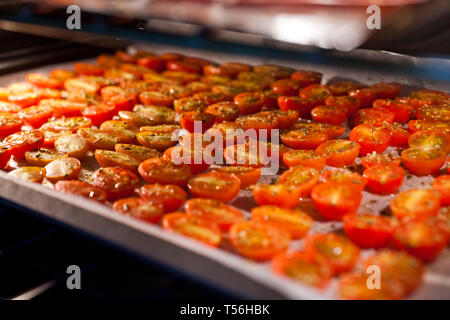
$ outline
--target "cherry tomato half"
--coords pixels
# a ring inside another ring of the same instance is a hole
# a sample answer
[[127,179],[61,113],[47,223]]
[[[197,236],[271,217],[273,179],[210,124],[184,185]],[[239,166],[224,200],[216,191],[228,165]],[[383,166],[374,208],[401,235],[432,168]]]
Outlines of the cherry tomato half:
[[387,247],[392,238],[393,226],[392,220],[390,218],[378,215],[366,214],[351,214],[343,216],[343,227],[346,234],[352,242],[362,248],[375,248],[377,249]]
[[400,166],[392,165],[387,165],[385,166],[372,166],[364,170],[363,176],[367,179],[368,183],[368,187],[374,192],[380,194],[388,194],[395,193],[399,188],[402,184],[405,176],[405,172]]
[[211,172],[199,174],[190,178],[187,185],[191,194],[196,197],[211,198],[220,201],[226,202],[230,201],[236,197],[240,189],[240,180],[236,177],[232,175],[216,171],[211,171]]
[[92,176],[92,184],[97,187],[107,192],[109,200],[114,200],[119,198],[131,196],[134,192],[134,189],[138,187],[139,181],[139,177],[133,173],[127,170],[121,168],[111,167],[107,167],[105,168],[101,168],[95,171]]
[[441,196],[438,191],[431,189],[410,189],[400,193],[391,200],[390,208],[394,216],[400,219],[406,218],[411,219],[425,219],[431,216],[436,216],[440,208]]
[[172,212],[178,210],[187,198],[187,193],[180,187],[176,185],[166,184],[167,185],[155,184],[149,184],[141,187],[138,192],[141,197],[149,201],[154,203],[158,203],[162,204],[164,212]]

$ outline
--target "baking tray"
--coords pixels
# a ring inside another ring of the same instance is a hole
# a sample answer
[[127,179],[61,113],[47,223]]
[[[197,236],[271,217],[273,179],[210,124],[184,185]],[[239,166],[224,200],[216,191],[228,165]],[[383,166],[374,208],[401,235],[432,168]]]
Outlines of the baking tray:
[[[67,194],[59,193],[47,187],[12,178],[0,171],[0,197],[36,213],[111,243],[151,261],[216,287],[233,293],[237,297],[257,299],[336,299],[336,280],[325,290],[319,290],[302,285],[290,279],[275,275],[271,272],[270,263],[259,263],[248,260],[226,250],[211,248],[188,238],[164,231],[158,226],[152,225],[115,213],[107,207],[88,200]],[[440,82],[385,73],[334,66],[335,67],[306,64],[296,61],[282,61],[272,58],[259,58],[154,45],[138,45],[130,49],[141,48],[157,52],[177,51],[185,54],[194,55],[222,62],[229,61],[240,61],[253,64],[268,63],[278,63],[301,69],[313,69],[324,73],[324,82],[339,78],[353,79],[368,84],[378,81],[399,81],[405,85],[406,90],[422,87],[448,91],[450,86],[449,82]],[[423,285],[408,298],[413,299],[450,299],[450,251],[447,247],[436,262],[428,265]],[[58,67],[71,67],[71,63],[63,63],[0,76],[0,87],[15,81],[23,81],[27,72],[45,72]],[[373,197],[364,191],[360,212],[377,212],[389,203],[391,196],[376,196],[379,201],[375,204],[369,201]],[[238,197],[230,203],[246,211],[254,205],[250,190],[242,190]],[[340,222],[315,222],[311,232],[326,232],[341,228]],[[424,63],[419,59],[379,52],[375,53],[367,52],[388,59],[403,59],[414,65]],[[407,179],[402,189],[430,183],[431,177]],[[302,240],[292,242],[292,249],[301,248]],[[310,202],[306,201],[299,205],[305,209],[312,206]],[[271,181],[277,177],[263,176],[260,181]],[[362,255],[370,254],[371,250],[365,250]],[[444,66],[448,66],[447,62],[440,61]]]

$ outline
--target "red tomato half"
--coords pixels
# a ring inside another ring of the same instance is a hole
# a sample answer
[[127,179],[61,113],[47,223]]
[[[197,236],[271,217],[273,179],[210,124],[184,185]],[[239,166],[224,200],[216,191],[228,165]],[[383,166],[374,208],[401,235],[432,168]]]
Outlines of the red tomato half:
[[119,198],[131,196],[133,194],[139,183],[139,177],[130,171],[121,168],[111,167],[107,167],[105,168],[101,168],[95,171],[92,176],[92,184],[97,187],[107,192],[109,200],[114,200]]
[[171,184],[175,184],[181,186],[186,185],[187,181],[191,175],[191,171],[189,167],[185,165],[181,164],[177,165],[170,160],[162,158],[150,158],[140,163],[138,170],[140,175],[149,183]]
[[360,146],[360,150],[359,151],[361,155],[365,155],[374,151],[377,153],[381,153],[386,150],[389,145],[390,141],[390,136],[389,132],[385,129],[381,127],[377,127],[373,125],[365,124],[361,124],[352,129],[349,136],[349,140],[357,142]]
[[80,196],[102,203],[106,202],[107,198],[107,193],[102,189],[94,186],[86,182],[79,181],[75,180],[60,180],[55,185],[55,190]]
[[449,206],[450,204],[450,175],[443,175],[437,178],[436,178],[434,182],[432,183],[432,187],[438,191],[441,195],[441,205],[444,206]]
[[410,105],[406,104],[399,103],[395,101],[386,99],[378,99],[373,102],[373,108],[378,109],[387,109],[394,112],[395,116],[394,121],[400,123],[406,123],[409,119],[410,116],[413,111],[413,109]]
[[339,167],[351,165],[358,156],[360,147],[358,143],[352,141],[346,140],[334,139],[336,140],[330,140],[318,146],[315,151],[319,155],[323,156],[327,158],[327,165]]
[[438,191],[431,189],[410,189],[400,193],[391,200],[390,208],[394,216],[400,219],[408,219],[423,220],[432,216],[436,216],[440,208],[441,196]]
[[377,249],[387,247],[392,237],[393,225],[392,220],[387,217],[368,214],[351,214],[343,216],[343,227],[346,234],[350,239],[353,242],[360,247],[365,248],[375,248]]
[[10,135],[3,140],[3,145],[11,149],[12,155],[16,158],[23,159],[26,151],[28,151],[41,148],[44,142],[44,136],[42,132],[38,130],[34,130],[30,131],[23,131]]
[[319,173],[316,169],[309,167],[296,166],[289,169],[282,174],[277,181],[278,184],[282,184],[295,187],[300,193],[300,197],[309,196],[313,187],[316,185],[319,179]]
[[211,198],[220,201],[226,202],[230,201],[236,197],[240,189],[240,180],[235,176],[228,174],[216,171],[212,171],[210,172],[196,175],[189,180],[187,185],[191,194],[196,197]]
[[158,203],[162,204],[164,212],[172,212],[178,210],[187,198],[187,193],[180,187],[176,185],[171,185],[149,184],[141,187],[138,192],[141,197],[149,201],[154,203]]
[[253,189],[253,196],[255,200],[258,205],[275,205],[284,208],[292,208],[298,203],[300,196],[301,191],[294,186],[290,186],[281,184],[270,185],[264,184],[257,184]]
[[364,171],[363,176],[367,179],[368,183],[368,187],[374,192],[380,194],[388,194],[395,193],[399,188],[402,184],[405,176],[405,172],[400,166],[392,165],[388,165],[384,166],[372,166],[368,168]]

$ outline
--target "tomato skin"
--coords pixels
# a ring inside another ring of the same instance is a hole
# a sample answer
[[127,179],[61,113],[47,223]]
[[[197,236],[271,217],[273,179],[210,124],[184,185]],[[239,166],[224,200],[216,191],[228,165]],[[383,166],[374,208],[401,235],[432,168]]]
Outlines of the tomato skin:
[[405,123],[409,120],[410,116],[413,111],[413,109],[410,105],[404,104],[399,103],[392,100],[382,99],[378,99],[373,102],[373,108],[378,109],[387,109],[394,112],[395,116],[394,121],[400,123]]
[[252,191],[254,199],[258,205],[275,205],[284,208],[292,208],[298,203],[300,196],[301,191],[297,188],[293,186],[289,186],[281,184],[271,185],[262,184],[258,184],[254,186]]
[[364,171],[363,176],[367,179],[368,183],[368,187],[374,192],[380,194],[388,194],[395,193],[399,188],[402,184],[405,176],[404,170],[399,166],[391,165],[386,166],[372,166]]
[[322,79],[322,74],[318,72],[306,70],[300,70],[291,74],[291,79],[292,79],[299,82],[300,87],[306,87],[315,84],[320,84],[320,83]]
[[3,169],[7,164],[11,157],[12,152],[10,151],[12,150],[6,147],[0,147],[0,169]]
[[369,214],[350,214],[344,216],[342,220],[344,230],[349,239],[361,248],[373,248],[377,249],[384,248],[388,246],[392,238],[393,227],[391,219],[379,215],[377,216]]
[[359,153],[360,146],[356,142],[345,140],[336,139],[332,140],[325,142],[318,146],[315,150],[316,153],[327,158],[326,164],[331,166],[340,167],[351,165],[355,160]]
[[94,126],[99,126],[105,121],[112,119],[115,109],[114,111],[114,106],[103,104],[99,105],[90,106],[86,107],[81,110],[81,115],[84,117],[89,118]]
[[112,206],[112,210],[116,211],[134,218],[150,223],[154,224],[158,223],[162,215],[162,208],[160,204],[156,204],[147,202],[143,199],[135,197],[128,197],[130,198],[125,198],[115,201]]
[[[188,215],[180,212],[173,212],[175,213],[166,214],[163,218],[161,224],[164,230],[175,232],[202,242],[210,246],[216,247],[220,244],[221,240],[221,232],[217,225],[205,219],[195,216]],[[195,229],[189,227],[191,226],[195,226]]]
[[164,60],[160,59],[159,57],[153,56],[146,56],[148,57],[143,57],[138,59],[137,62],[140,65],[155,71],[161,71],[164,69],[165,65],[165,64]]
[[23,131],[10,135],[3,140],[3,145],[10,149],[13,156],[18,159],[23,159],[26,151],[36,149],[40,149],[44,142],[44,138],[43,133],[39,130],[34,130],[30,131]]
[[408,146],[408,141],[410,136],[409,132],[398,124],[396,123],[392,123],[394,124],[383,124],[383,126],[382,127],[389,131],[391,138],[389,143],[392,147],[393,146],[401,148],[404,148]]
[[189,167],[183,164],[177,165],[171,161],[167,159],[161,158],[151,158],[142,162],[139,166],[138,171],[142,178],[148,182],[152,184],[156,183],[165,184],[174,184],[180,186],[184,186],[187,182],[191,175],[191,171]]
[[394,216],[401,220],[401,219],[418,220],[424,220],[432,216],[436,216],[440,208],[441,196],[438,191],[431,189],[410,189],[399,193],[393,198],[390,204],[390,208]]
[[420,176],[423,176],[437,173],[443,165],[446,157],[446,153],[434,150],[429,151],[425,151],[417,148],[410,148],[405,150],[401,154],[402,162],[406,169],[413,174]]
[[313,260],[324,262],[330,266],[332,274],[335,275],[351,270],[356,263],[359,256],[359,248],[346,238],[334,233],[325,233],[323,234],[314,234],[307,237],[305,241],[304,248],[306,256]]
[[316,106],[314,102],[312,100],[306,99],[301,99],[300,97],[296,96],[280,96],[277,98],[277,102],[280,109],[284,111],[295,110],[293,111],[298,111],[300,117],[305,118],[309,116],[312,109]]
[[107,193],[103,190],[90,184],[89,183],[75,180],[61,180],[56,183],[54,187],[57,191],[68,193],[81,196],[101,203],[105,203],[107,199]]
[[290,148],[295,149],[316,149],[321,145],[327,142],[328,136],[325,132],[300,130],[293,129],[287,132],[281,134],[281,140],[283,144]]
[[360,146],[359,154],[364,155],[372,152],[381,153],[386,150],[389,145],[391,137],[389,133],[386,129],[367,124],[361,124],[352,129],[349,136],[349,140],[357,142]]
[[[246,221],[233,224],[230,229],[229,233],[230,241],[231,243],[238,253],[247,258],[257,261],[266,261],[271,259],[278,254],[285,251],[290,241],[289,233],[283,231],[273,227],[269,224],[252,221]],[[250,237],[251,241],[247,241],[246,237]]]
[[225,167],[221,167],[217,169],[217,171],[233,175],[239,179],[241,183],[240,188],[243,189],[248,187],[257,183],[261,176],[261,168],[256,168],[241,166],[227,166]]
[[304,252],[288,252],[277,255],[273,260],[272,265],[272,269],[275,274],[286,276],[303,284],[310,285],[323,290],[328,284],[330,279],[331,271],[328,265],[314,261],[307,257]]
[[393,237],[394,243],[397,248],[404,250],[424,262],[430,262],[436,259],[442,251],[447,246],[447,238],[443,231],[439,228],[437,219],[430,218],[430,219],[423,221],[400,221],[396,226],[394,230]]
[[191,177],[187,184],[189,191],[192,195],[196,197],[211,198],[220,201],[226,202],[230,201],[236,197],[240,189],[240,180],[236,177],[232,175],[220,172],[215,171],[211,171],[211,172],[199,174],[195,176]]
[[162,204],[163,210],[165,213],[172,212],[178,210],[187,198],[187,193],[180,187],[176,185],[171,185],[149,184],[141,187],[138,192],[141,197],[149,201],[154,203],[158,203]]
[[329,183],[323,183],[315,186],[312,190],[311,197],[318,211],[326,218],[330,220],[341,220],[342,217],[347,214],[355,213],[359,207],[362,196],[360,187],[349,184]]
[[309,167],[313,168],[317,170],[321,170],[325,166],[326,158],[321,156],[317,155],[314,150],[293,150],[283,154],[283,160],[284,164],[288,167],[302,166]]
[[282,174],[280,176],[277,181],[278,184],[282,184],[295,187],[300,194],[300,197],[309,196],[314,186],[318,183],[319,177],[319,173],[316,169],[308,167],[296,166],[289,169]]
[[[204,113],[197,111],[193,111],[191,112],[187,112],[183,113],[180,117],[180,124],[182,128],[190,132],[199,132],[203,133],[210,128],[211,128],[215,121],[215,116],[211,115],[213,114]],[[200,128],[196,128],[196,123],[200,124]]]
[[198,198],[187,200],[184,207],[187,215],[196,216],[207,220],[215,224],[217,224],[222,231],[228,231],[231,226],[235,223],[245,221],[245,217],[242,212],[238,209],[234,207],[228,205],[222,202],[212,199]]
[[324,105],[320,105],[312,109],[311,113],[314,120],[318,122],[331,124],[338,125],[342,124],[346,118],[348,113],[347,109],[332,107]]
[[450,204],[450,175],[443,175],[438,177],[437,177],[432,184],[432,187],[438,191],[441,195],[441,205],[444,206],[449,206]]
[[367,183],[367,179],[356,173],[350,171],[338,169],[328,170],[324,172],[320,175],[320,183],[331,183],[347,185],[349,184],[363,191]]
[[119,198],[128,197],[134,193],[134,189],[138,186],[139,182],[139,178],[133,173],[127,170],[121,168],[111,167],[107,167],[105,168],[101,168],[95,171],[92,176],[92,184],[97,187],[107,192],[108,196],[108,200],[115,200]]

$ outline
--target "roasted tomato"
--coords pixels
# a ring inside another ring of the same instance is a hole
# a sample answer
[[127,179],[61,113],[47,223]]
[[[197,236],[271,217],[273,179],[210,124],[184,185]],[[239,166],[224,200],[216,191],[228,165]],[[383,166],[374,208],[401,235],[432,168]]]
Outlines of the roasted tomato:
[[400,166],[401,160],[399,156],[391,154],[384,154],[370,153],[361,159],[362,165],[364,169],[366,169],[372,166],[378,166],[391,165]]
[[135,112],[141,115],[146,117],[156,125],[167,124],[172,124],[175,122],[176,114],[172,109],[162,106],[141,106],[135,108]]
[[64,158],[59,158],[52,161],[45,166],[45,177],[50,181],[54,183],[60,180],[72,180],[77,179],[80,173],[81,169],[81,164],[79,160],[75,158],[69,157],[62,157]]
[[326,183],[315,185],[311,193],[311,197],[318,211],[326,218],[330,220],[339,220],[346,214],[355,213],[359,207],[362,197],[361,192],[361,188],[352,184]]
[[136,159],[128,155],[114,151],[97,149],[95,152],[95,158],[101,167],[118,167],[137,173],[140,162]]
[[105,203],[107,199],[107,193],[103,190],[90,184],[89,183],[75,180],[63,180],[57,182],[54,187],[56,191],[73,194],[84,197],[101,203]]
[[352,141],[346,140],[337,139],[325,142],[318,146],[315,151],[317,154],[327,158],[326,164],[332,166],[340,167],[345,166],[351,165],[358,156],[360,147],[358,143]]
[[[174,110],[179,114],[181,114],[185,112],[196,111],[204,111],[204,109],[208,106],[205,102],[198,98],[190,97],[182,97],[184,98],[176,99],[174,102]],[[227,105],[228,105],[229,102],[223,102]]]
[[203,172],[209,168],[210,162],[205,161],[206,155],[203,148],[194,148],[194,146],[184,146],[178,145],[165,150],[163,154],[165,158],[171,159],[175,163],[182,163],[190,167],[192,174],[197,174]]
[[347,96],[329,96],[325,101],[325,105],[331,108],[333,108],[341,110],[346,110],[346,116],[350,117],[354,115],[359,109],[360,105],[360,102],[358,98]]
[[242,212],[236,208],[225,204],[223,202],[212,199],[200,198],[189,199],[185,204],[185,208],[186,214],[199,217],[207,220],[219,226],[221,230],[227,231],[233,223],[241,222],[245,220],[245,218]]
[[439,222],[435,217],[422,221],[413,220],[409,221],[400,221],[395,227],[393,235],[394,243],[396,247],[403,250],[425,262],[429,262],[435,260],[447,244],[447,236],[439,226]]
[[26,151],[28,151],[41,148],[44,142],[44,136],[42,132],[38,130],[34,130],[30,131],[23,131],[10,135],[3,140],[3,145],[10,149],[14,157],[19,159],[23,159]]
[[302,166],[309,167],[313,168],[317,170],[321,170],[325,166],[326,158],[322,156],[317,155],[314,150],[293,150],[283,154],[283,160],[284,164],[288,167]]
[[10,159],[11,157],[11,151],[9,148],[5,147],[0,147],[0,169],[3,169],[6,165]]
[[245,115],[253,113],[256,113],[260,111],[264,105],[265,101],[265,99],[260,92],[245,92],[239,94],[234,97],[234,103],[238,105],[241,114]]
[[267,184],[256,184],[253,189],[253,196],[255,200],[258,205],[275,205],[284,208],[293,208],[297,204],[300,197],[301,191],[294,186],[290,186],[282,184],[269,185]]
[[281,135],[281,142],[288,147],[295,149],[315,149],[322,144],[326,143],[328,136],[326,132],[298,129],[293,129],[282,134]]
[[299,94],[299,97],[303,99],[311,101],[311,103],[315,106],[321,105],[325,103],[326,98],[327,98],[332,95],[327,86],[318,84],[314,84],[302,89]]
[[294,125],[294,128],[299,130],[314,131],[323,132],[327,134],[329,139],[333,139],[337,138],[342,135],[345,131],[345,127],[337,125],[333,125],[329,124],[313,122],[301,122]]
[[172,106],[174,99],[169,93],[165,93],[156,91],[143,91],[139,96],[140,101],[145,104],[148,105],[153,105],[169,107]]
[[127,170],[120,168],[110,167],[105,168],[101,168],[95,171],[92,176],[92,183],[93,185],[102,189],[107,192],[109,200],[114,200],[119,198],[131,196],[134,192],[134,189],[138,187],[139,183],[139,177],[133,173]]
[[282,184],[295,187],[300,193],[300,197],[309,196],[313,187],[316,185],[319,179],[319,173],[316,169],[309,167],[296,166],[289,169],[282,174],[277,181],[278,184]]
[[333,96],[346,96],[350,90],[354,90],[361,89],[365,86],[357,82],[351,81],[339,81],[331,84],[328,84],[328,89],[332,92]]
[[246,188],[257,183],[261,176],[261,168],[256,168],[241,166],[227,166],[216,169],[216,171],[225,173],[233,175],[237,177],[241,182],[240,187],[241,189]]
[[428,130],[423,131],[419,131],[409,136],[408,143],[411,148],[416,148],[420,149],[424,151],[437,151],[450,152],[450,133],[440,131]]
[[399,188],[402,184],[405,176],[405,172],[400,166],[392,165],[382,165],[380,166],[372,166],[364,170],[363,176],[367,179],[368,183],[368,187],[374,192],[380,194],[388,194],[395,193]]
[[138,170],[141,176],[149,183],[174,184],[182,186],[186,184],[191,175],[191,172],[189,167],[183,164],[177,165],[170,160],[162,158],[151,158],[146,160],[140,164]]
[[104,73],[104,69],[98,66],[86,63],[78,62],[74,64],[74,66],[75,72],[82,75],[89,75],[100,76]]
[[136,141],[137,129],[129,125],[127,122],[123,121],[113,120],[109,120],[111,121],[106,121],[102,123],[100,127],[100,131],[106,133],[110,134],[118,138],[120,143],[135,143]]
[[362,88],[360,89],[354,89],[349,91],[348,94],[349,97],[357,98],[359,100],[361,108],[365,108],[370,107],[375,99],[377,99],[377,96],[376,91],[370,88]]
[[344,108],[325,105],[320,105],[314,108],[313,108],[311,112],[312,118],[316,121],[320,123],[326,123],[331,124],[338,125],[342,124],[345,120],[348,114],[348,110]]
[[49,106],[30,106],[32,107],[25,108],[18,112],[18,115],[29,125],[35,128],[37,128],[44,124],[46,122],[52,117],[54,112],[52,108]]
[[180,187],[176,185],[166,184],[168,185],[154,184],[149,184],[141,187],[138,192],[141,197],[149,201],[154,203],[158,203],[162,204],[164,212],[172,212],[178,210],[187,198],[187,193]]
[[92,122],[92,124],[96,126],[100,126],[104,121],[110,120],[113,116],[115,111],[114,106],[106,104],[98,104],[100,105],[95,105],[86,107],[81,110],[81,115],[84,117],[89,118]]
[[124,110],[120,111],[119,111],[118,115],[120,119],[128,123],[130,126],[139,128],[145,126],[150,126],[155,124],[155,122],[145,115],[141,113],[128,111],[122,111]]
[[[119,142],[119,139],[115,136],[111,134],[102,132],[100,130],[91,128],[80,128],[77,132],[78,135],[84,137],[90,149],[94,150],[97,149],[102,149],[113,150],[115,145]],[[47,141],[47,136],[46,139]]]
[[277,101],[278,105],[281,110],[286,111],[292,110],[298,112],[300,117],[304,118],[309,117],[312,109],[316,106],[315,102],[309,99],[303,99],[297,96],[278,96]]
[[378,127],[374,125],[366,124],[361,124],[352,129],[349,136],[349,140],[357,142],[360,146],[360,154],[365,155],[374,151],[377,153],[381,153],[386,150],[389,145],[391,137],[389,131],[382,127]]
[[269,260],[278,254],[285,251],[290,241],[289,233],[274,227],[270,224],[253,221],[249,222],[241,222],[233,224],[230,229],[229,235],[231,243],[237,252],[245,257],[258,261],[264,261]]
[[449,122],[450,120],[450,104],[448,103],[441,103],[443,104],[433,105],[425,105],[421,107],[416,109],[415,115],[417,119],[422,120],[430,121],[434,121]]
[[287,78],[291,76],[294,72],[295,71],[291,68],[287,67],[273,64],[265,64],[261,65],[255,66],[254,65],[253,70],[255,73],[261,73],[266,75],[270,75],[272,77],[276,79]]
[[401,155],[403,165],[407,168],[409,172],[416,175],[421,176],[429,175],[438,172],[445,162],[446,154],[445,152],[436,150],[431,150],[427,151],[416,148],[410,148],[403,151]]
[[361,124],[369,124],[377,126],[380,126],[386,123],[390,124],[394,122],[395,116],[395,112],[388,109],[365,108],[360,110],[353,116],[353,123],[355,127]]
[[448,122],[433,121],[421,120],[410,120],[408,123],[408,129],[413,133],[418,131],[427,130],[431,130],[441,132],[445,132],[450,133],[450,123]]
[[44,99],[39,102],[39,106],[44,107],[49,107],[52,109],[54,117],[76,117],[81,115],[81,110],[87,106],[87,104],[83,102],[79,102],[60,99]]
[[54,150],[40,149],[38,150],[34,150],[25,152],[25,158],[27,162],[31,165],[36,166],[44,166],[46,165],[54,160],[64,157],[66,157],[66,155],[60,153]]
[[221,231],[216,224],[210,222],[210,221],[197,216],[189,215],[179,212],[169,214],[165,215],[162,220],[162,226],[165,230],[169,230],[183,235],[194,239],[202,242],[208,245],[216,247],[220,244],[221,240]]
[[392,239],[393,223],[390,218],[378,215],[366,214],[350,214],[344,216],[342,220],[344,230],[349,239],[361,248],[375,248],[377,249],[387,247],[391,239]]
[[10,114],[11,113],[17,113],[22,110],[22,107],[14,103],[9,102],[5,101],[1,101],[1,88],[0,91],[0,113],[6,113]]
[[70,135],[65,135],[58,138],[55,142],[55,148],[59,153],[64,154],[70,157],[81,159],[85,157],[87,153],[88,149],[88,145],[86,139],[80,135],[76,134],[68,134]]
[[119,153],[127,155],[139,161],[140,162],[142,162],[150,158],[154,158],[159,156],[160,154],[157,150],[148,148],[143,146],[130,144],[120,144],[118,143],[114,145],[114,147],[115,151]]
[[63,81],[67,80],[68,79],[76,77],[76,73],[74,71],[63,69],[55,69],[50,72],[50,77],[56,79]]
[[301,83],[298,81],[285,78],[287,79],[281,79],[276,81],[272,83],[271,88],[273,92],[280,95],[289,96],[294,96],[298,94],[300,87]]
[[43,180],[45,176],[45,168],[40,167],[28,166],[24,166],[26,167],[21,167],[8,172],[8,176],[10,176],[18,179],[36,183],[41,183]]
[[228,101],[223,101],[225,102],[220,102],[209,106],[205,109],[205,113],[212,114],[215,118],[215,122],[232,121],[236,119],[240,112],[238,106],[232,102]]
[[375,90],[377,98],[384,99],[393,99],[399,95],[402,89],[402,85],[398,83],[393,82],[389,83],[385,83],[381,82],[380,83],[376,83],[370,86],[369,89]]
[[389,145],[397,147],[404,148],[408,146],[408,140],[410,135],[408,131],[405,129],[399,124],[394,122],[395,123],[389,124],[383,124],[382,127],[389,131],[390,136],[390,140]]
[[412,189],[401,192],[391,200],[390,208],[394,216],[400,219],[404,219],[404,218],[421,220],[437,215],[440,208],[441,196],[438,191],[431,189]]
[[410,94],[410,98],[431,101],[431,104],[435,104],[443,102],[445,100],[450,98],[450,94],[447,93],[442,91],[426,89],[419,89],[421,90],[416,90],[411,92]]
[[271,133],[271,130],[278,128],[278,117],[273,112],[269,111],[262,111],[257,113],[245,116],[243,120],[244,124],[244,128],[247,130],[251,129],[255,130],[256,134],[262,140],[261,135],[265,136],[267,140]]
[[291,79],[292,79],[299,82],[300,86],[300,87],[304,87],[309,86],[315,84],[320,84],[320,83],[322,79],[322,73],[306,70],[300,70],[291,74]]
[[211,128],[215,121],[215,116],[209,113],[204,113],[197,111],[190,112],[186,112],[180,115],[180,123],[182,128],[190,132],[194,132],[203,133],[210,128]]
[[359,188],[362,192],[367,184],[367,179],[356,173],[347,170],[343,170],[337,169],[339,170],[330,170],[323,172],[320,176],[320,183],[328,183],[349,184]]
[[230,201],[235,198],[238,193],[240,189],[240,180],[236,177],[232,175],[220,172],[214,171],[210,172],[196,175],[189,180],[187,185],[191,194],[196,197],[211,198],[220,201],[226,202]]
[[148,202],[143,199],[135,197],[129,197],[131,198],[126,198],[115,201],[112,206],[113,210],[137,219],[150,223],[158,223],[163,213],[162,206],[159,204]]
[[0,113],[0,138],[3,138],[16,132],[19,131],[23,124],[23,120],[21,119],[19,115],[7,113]]
[[74,132],[81,128],[86,128],[90,127],[92,123],[90,119],[82,117],[72,117],[64,118],[65,117],[52,121],[43,124],[41,127],[42,130],[63,131],[70,131]]
[[152,70],[157,71],[161,71],[164,69],[165,65],[165,61],[159,57],[155,56],[146,56],[138,59],[137,62],[140,65]]
[[299,239],[304,237],[312,225],[313,219],[304,212],[298,209],[286,209],[271,205],[267,205],[265,206],[259,206],[252,209],[251,213],[253,221],[265,222],[271,224],[275,227],[290,233],[292,239]]
[[345,237],[332,233],[326,233],[324,234],[318,234],[310,235],[306,238],[304,246],[306,256],[315,261],[325,263],[330,266],[332,274],[334,275],[351,270],[359,257],[359,248]]
[[450,205],[450,175],[442,175],[434,180],[433,184],[432,182],[432,187],[438,191],[441,195],[441,204],[442,206],[446,206]]
[[409,119],[413,111],[413,109],[410,105],[406,104],[403,104],[392,100],[386,99],[378,99],[373,102],[373,108],[378,109],[386,109],[394,112],[395,116],[394,121],[400,123],[406,123]]

